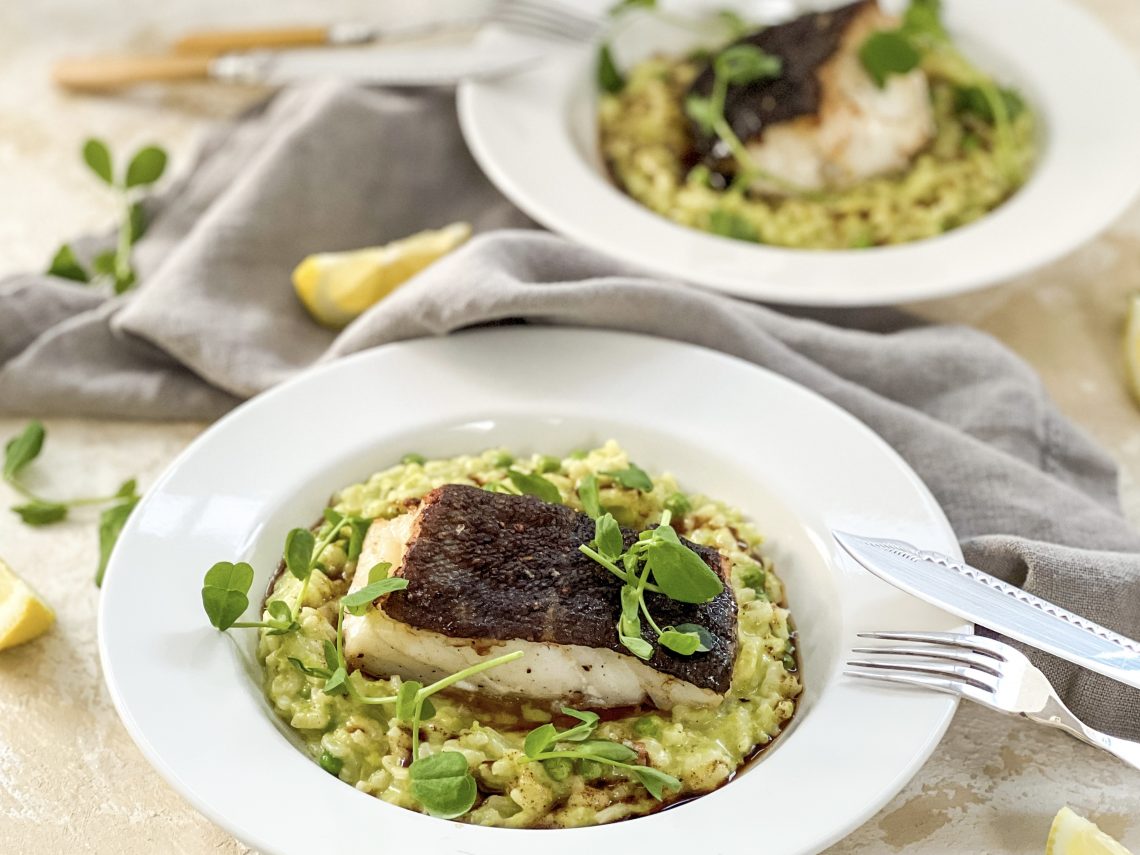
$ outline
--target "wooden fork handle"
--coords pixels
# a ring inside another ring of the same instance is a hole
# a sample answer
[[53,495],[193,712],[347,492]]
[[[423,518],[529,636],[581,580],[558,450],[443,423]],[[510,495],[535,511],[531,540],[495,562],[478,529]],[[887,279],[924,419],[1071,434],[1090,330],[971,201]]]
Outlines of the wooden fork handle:
[[329,28],[324,26],[297,26],[293,27],[253,29],[203,31],[189,33],[173,43],[173,49],[176,53],[214,55],[259,49],[274,49],[325,45],[331,42]]
[[52,74],[54,82],[63,88],[76,91],[104,91],[127,87],[143,83],[203,80],[208,78],[212,57],[203,55],[171,55],[167,56],[107,56],[62,60],[55,64]]

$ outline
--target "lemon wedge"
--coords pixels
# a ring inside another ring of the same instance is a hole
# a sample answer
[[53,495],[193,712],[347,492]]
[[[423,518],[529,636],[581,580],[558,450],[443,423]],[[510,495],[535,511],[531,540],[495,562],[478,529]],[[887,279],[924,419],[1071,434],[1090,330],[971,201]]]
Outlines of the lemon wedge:
[[1050,830],[1046,848],[1046,855],[1132,855],[1125,847],[1102,831],[1092,822],[1078,815],[1066,806],[1057,813]]
[[1124,341],[1124,347],[1126,366],[1130,389],[1135,400],[1140,404],[1140,293],[1131,295],[1127,318]]
[[293,271],[292,279],[297,295],[310,313],[318,322],[333,328],[343,327],[416,274],[465,242],[471,235],[471,225],[458,221],[441,229],[423,231],[382,246],[345,252],[313,254],[307,257]]
[[53,611],[7,564],[0,560],[0,650],[29,641],[45,633],[55,620]]

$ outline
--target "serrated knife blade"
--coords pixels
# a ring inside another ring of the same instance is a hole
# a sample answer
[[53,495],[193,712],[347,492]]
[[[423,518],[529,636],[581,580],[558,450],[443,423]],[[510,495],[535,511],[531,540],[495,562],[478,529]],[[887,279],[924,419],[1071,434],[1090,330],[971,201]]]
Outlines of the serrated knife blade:
[[950,613],[1133,687],[1140,689],[1140,642],[1125,637],[1067,610],[940,553],[921,550],[908,543],[896,540],[865,537],[833,530],[835,540],[855,561],[876,576],[905,591]]

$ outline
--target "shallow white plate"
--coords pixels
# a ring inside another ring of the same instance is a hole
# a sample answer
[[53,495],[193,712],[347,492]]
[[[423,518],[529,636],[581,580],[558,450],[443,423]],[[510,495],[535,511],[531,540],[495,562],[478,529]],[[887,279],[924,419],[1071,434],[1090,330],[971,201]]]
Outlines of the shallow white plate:
[[[1064,0],[945,0],[945,20],[959,46],[982,67],[1021,89],[1042,119],[1040,160],[1029,182],[1005,204],[979,221],[932,239],[901,246],[841,251],[813,251],[761,246],[708,234],[670,222],[621,193],[606,176],[596,145],[594,46],[556,52],[541,66],[505,79],[466,82],[459,90],[459,114],[467,143],[485,172],[504,194],[537,221],[587,246],[655,272],[755,300],[810,305],[886,304],[931,298],[992,284],[1053,260],[1094,236],[1123,211],[1140,188],[1140,74],[1130,56],[1089,14]],[[615,55],[626,65],[661,49],[666,34],[649,21],[624,28],[615,39]],[[591,7],[611,6],[611,0],[588,0]]]
[[[653,851],[730,852],[800,853],[818,850],[866,820],[908,780],[938,743],[955,706],[947,696],[859,684],[839,674],[843,653],[861,629],[951,629],[957,622],[844,562],[829,535],[831,528],[900,538],[954,555],[958,547],[944,516],[916,475],[869,429],[820,397],[778,376],[724,355],[668,341],[612,332],[517,327],[386,346],[317,369],[242,406],[202,435],[150,490],[131,518],[113,555],[102,594],[99,629],[102,663],[111,695],[129,732],[156,768],[200,811],[261,852],[296,855],[324,852],[458,852],[494,855]],[[265,588],[289,528],[316,518],[333,490],[391,464],[411,450],[436,458],[497,446],[561,454],[615,437],[649,472],[673,471],[687,489],[706,492],[743,508],[768,536],[767,548],[785,581],[800,635],[806,691],[792,727],[761,760],[727,787],[672,810],[611,826],[565,831],[526,831],[480,828],[430,818],[378,801],[329,776],[299,751],[260,693],[254,631],[215,632],[199,603],[202,575],[216,560],[249,560],[257,570],[253,596]]]

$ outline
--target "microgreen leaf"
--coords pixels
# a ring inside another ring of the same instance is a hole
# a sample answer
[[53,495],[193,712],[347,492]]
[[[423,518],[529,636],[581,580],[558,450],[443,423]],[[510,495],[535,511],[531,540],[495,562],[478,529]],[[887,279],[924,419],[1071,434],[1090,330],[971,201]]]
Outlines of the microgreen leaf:
[[14,478],[30,463],[38,456],[42,448],[46,434],[45,429],[41,422],[34,420],[27,424],[21,434],[9,440],[5,448],[5,456],[3,470],[3,477],[9,480]]
[[299,580],[303,581],[311,574],[315,557],[313,554],[316,543],[316,538],[311,530],[304,528],[294,528],[288,533],[285,544],[284,555],[286,566],[290,573]]
[[625,78],[616,66],[609,43],[603,43],[599,46],[596,71],[598,85],[601,90],[610,94],[617,94],[625,87]]
[[596,713],[589,711],[580,711],[564,706],[560,708],[563,714],[578,719],[580,723],[559,733],[557,740],[574,742],[588,739],[596,730],[600,717]]
[[400,464],[409,465],[422,465],[426,462],[426,458],[422,454],[414,453],[407,453],[401,457]]
[[327,679],[331,675],[330,671],[317,667],[306,666],[301,660],[289,656],[288,661],[304,674],[308,676],[323,678]]
[[330,673],[340,668],[343,664],[340,653],[339,653],[335,644],[328,640],[324,640],[322,647],[326,665]]
[[652,659],[653,651],[652,645],[647,642],[642,638],[623,635],[619,635],[619,642],[637,657],[644,660]]
[[604,557],[615,562],[621,555],[624,549],[624,539],[619,526],[612,514],[607,513],[595,519],[595,543],[599,553]]
[[[723,589],[723,583],[719,576],[694,552],[683,544],[660,538],[652,541],[646,552],[646,562],[655,581],[665,595],[674,600],[687,603],[704,603],[716,597]],[[673,530],[661,525],[655,532],[664,529]]]
[[137,485],[137,480],[132,478],[123,482],[119,487],[115,495],[116,498],[138,498]]
[[82,152],[83,159],[90,169],[103,181],[110,186],[114,184],[112,161],[110,152],[106,144],[101,139],[91,138],[85,141]]
[[602,510],[596,475],[590,474],[581,479],[577,487],[577,495],[587,515],[596,520],[601,516]]
[[114,279],[114,294],[119,295],[125,293],[136,282],[136,276],[134,270],[128,266],[121,268],[116,264]]
[[524,742],[524,753],[529,757],[534,758],[546,751],[557,742],[558,734],[557,728],[551,723],[547,723],[536,728],[529,733]]
[[523,494],[532,495],[548,503],[557,504],[561,502],[561,495],[559,489],[551,482],[540,475],[524,473],[514,469],[508,469],[507,474],[512,484]]
[[700,128],[705,134],[714,134],[716,124],[721,117],[716,103],[710,98],[694,95],[689,95],[684,102],[685,112]]
[[347,693],[347,672],[345,667],[341,666],[334,670],[327,680],[322,690],[325,694],[332,695],[342,695]]
[[921,60],[921,55],[908,38],[898,31],[878,31],[868,36],[859,49],[859,56],[863,65],[878,87],[884,87],[889,76],[893,74],[905,74],[916,68]]
[[542,455],[535,466],[535,471],[541,474],[544,473],[556,472],[560,470],[562,465],[562,461],[556,457],[548,455]]
[[901,29],[904,34],[924,38],[933,43],[943,43],[949,41],[949,36],[941,21],[941,0],[911,0],[903,16],[903,23]]
[[202,595],[203,606],[213,626],[224,631],[236,622],[249,605],[247,594],[253,582],[254,572],[252,567],[247,563],[218,562],[205,574]]
[[746,35],[751,28],[750,26],[735,9],[723,9],[718,11],[716,17],[722,23],[729,33],[729,41],[734,41]]
[[463,815],[473,806],[477,793],[475,780],[469,773],[466,757],[461,753],[453,751],[443,751],[439,753],[418,759],[408,768],[412,792],[427,812],[436,817],[448,819]]
[[298,624],[293,618],[292,611],[288,604],[281,600],[274,600],[268,603],[267,609],[269,616],[267,635],[281,635],[294,630],[298,628]]
[[608,740],[593,740],[583,742],[575,746],[575,750],[588,755],[593,759],[600,759],[615,763],[628,763],[637,758],[637,752],[624,744]]
[[167,153],[162,149],[154,145],[141,148],[133,157],[128,166],[125,179],[125,187],[130,188],[151,184],[158,180],[165,170],[167,162]]
[[388,572],[392,566],[390,562],[379,562],[369,569],[367,584],[372,584],[388,577]]
[[733,45],[724,49],[715,58],[713,64],[715,75],[730,85],[743,85],[762,79],[778,77],[782,71],[783,63],[780,57],[768,53],[757,46],[745,43]]
[[18,515],[25,524],[32,526],[42,526],[52,524],[66,519],[68,512],[67,505],[55,502],[36,500],[22,505],[12,507],[12,511]]
[[713,233],[724,237],[751,242],[760,242],[759,232],[753,223],[738,213],[722,208],[715,208],[709,213],[708,230]]
[[103,276],[115,276],[116,260],[117,253],[113,248],[99,253],[92,260],[92,270],[97,274]]
[[123,484],[116,495],[120,497],[128,497],[126,501],[121,502],[106,509],[101,513],[98,531],[100,556],[95,576],[95,585],[101,586],[111,553],[126,522],[139,500],[135,492],[135,482],[131,480]]
[[409,724],[413,722],[415,715],[418,693],[423,687],[422,683],[412,680],[407,680],[402,683],[397,693],[397,698],[395,708],[395,715],[398,720]]
[[328,506],[322,513],[322,516],[330,526],[330,530],[342,526],[346,518],[343,514]]
[[701,644],[700,637],[695,633],[680,632],[672,628],[666,628],[658,637],[658,642],[663,646],[679,654],[688,656],[698,651]]
[[640,637],[641,629],[639,614],[641,595],[633,584],[626,584],[620,591],[622,610],[618,626],[619,635],[623,636]]
[[708,652],[715,644],[715,639],[708,629],[698,624],[686,623],[678,625],[673,628],[678,632],[697,635],[699,642],[695,652]]
[[[385,577],[376,580],[342,598],[341,603],[348,612],[356,616],[360,616],[364,614],[370,604],[380,597],[392,592],[405,589],[408,585],[408,580],[400,577]],[[386,572],[390,564],[383,563],[384,570],[380,572]]]
[[47,274],[73,281],[87,283],[91,277],[79,262],[71,246],[65,243],[61,245],[51,260]]
[[346,553],[348,562],[356,561],[359,557],[362,550],[365,537],[373,521],[369,518],[351,517],[347,520],[350,526],[350,535]]
[[141,238],[145,232],[147,225],[145,212],[141,203],[136,202],[129,205],[128,218],[128,235],[129,239],[132,244]]
[[676,792],[680,789],[681,782],[676,778],[650,766],[642,766],[638,765],[629,770],[650,793],[658,800],[662,800],[666,789]]
[[[976,85],[955,87],[955,109],[960,114],[972,114],[990,124],[994,124],[996,120],[993,106],[984,88]],[[1019,94],[1009,88],[999,88],[998,95],[1004,104],[1008,119],[1013,120],[1025,110],[1025,103]]]
[[646,472],[631,462],[626,469],[615,471],[607,471],[602,473],[613,478],[624,487],[649,493],[653,488],[652,481]]
[[616,16],[630,10],[639,8],[650,10],[657,8],[657,0],[620,0],[610,8],[607,14],[611,16]]

